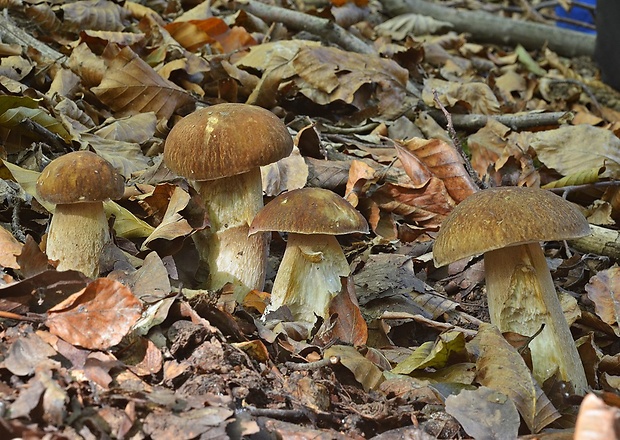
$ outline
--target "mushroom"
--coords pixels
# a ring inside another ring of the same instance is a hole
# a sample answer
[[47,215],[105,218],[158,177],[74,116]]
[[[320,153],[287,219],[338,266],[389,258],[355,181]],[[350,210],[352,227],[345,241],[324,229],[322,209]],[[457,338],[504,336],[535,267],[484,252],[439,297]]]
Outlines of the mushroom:
[[179,121],[171,130],[166,140],[164,150],[164,161],[172,171],[188,179],[204,201],[210,222],[210,230],[196,232],[193,236],[201,263],[201,268],[207,269],[209,274],[204,287],[216,290],[231,282],[236,297],[239,301],[252,289],[262,290],[264,286],[269,234],[264,234],[248,237],[249,226],[255,215],[263,206],[263,199],[260,166],[269,164],[289,155],[292,151],[293,141],[285,125],[271,112],[260,107],[245,104],[225,103],[198,110]]
[[99,273],[99,261],[102,249],[110,239],[109,227],[103,207],[103,200],[120,198],[124,191],[124,179],[109,162],[96,154],[88,151],[77,151],[66,154],[55,159],[47,165],[37,180],[36,189],[39,199],[56,205],[48,230],[46,245],[46,254],[50,259],[59,261],[57,270],[77,270],[92,278],[96,278]]
[[368,224],[363,216],[345,200],[330,190],[318,188],[305,188],[294,190],[281,194],[268,203],[255,217],[248,233],[253,234],[268,231],[288,232],[287,245],[275,279],[271,294],[271,301],[264,314],[286,305],[296,320],[314,323],[317,316],[327,319],[330,301],[341,291],[341,277],[347,277],[350,273],[349,265],[342,249],[335,236],[352,233],[368,233]]
[[588,385],[582,364],[561,306],[540,242],[571,239],[587,235],[589,231],[588,222],[575,205],[550,192],[536,188],[503,187],[484,190],[473,194],[460,203],[444,221],[434,243],[433,252],[435,265],[439,267],[464,258],[484,253],[487,298],[491,322],[503,332],[513,332],[526,336],[533,336],[542,328],[541,332],[532,339],[530,346],[534,377],[542,384],[557,372],[559,379],[571,383],[578,394],[585,394]]

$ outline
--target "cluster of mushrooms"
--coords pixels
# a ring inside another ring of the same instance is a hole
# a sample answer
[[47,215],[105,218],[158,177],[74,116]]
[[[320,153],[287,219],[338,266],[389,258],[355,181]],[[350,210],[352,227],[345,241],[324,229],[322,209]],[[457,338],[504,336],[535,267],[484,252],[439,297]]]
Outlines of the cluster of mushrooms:
[[[286,305],[295,319],[313,324],[317,317],[327,318],[330,300],[341,290],[341,278],[350,275],[349,265],[335,235],[369,232],[365,218],[345,200],[331,191],[317,188],[304,188],[283,193],[264,206],[260,167],[275,162],[291,153],[294,142],[284,124],[271,111],[245,104],[219,104],[193,112],[177,123],[166,138],[164,160],[169,169],[188,180],[202,198],[210,220],[210,228],[192,235],[201,263],[209,272],[205,288],[215,290],[231,284],[237,298],[241,299],[251,290],[264,290],[270,231],[288,232],[287,246],[275,279],[266,313]],[[583,367],[555,289],[540,242],[575,238],[589,234],[589,223],[575,206],[550,192],[538,189],[508,187],[483,190],[465,199],[443,223],[432,250],[436,267],[479,254],[484,254],[487,295],[491,322],[503,332],[514,332],[533,338],[530,345],[534,376],[541,383],[554,375],[571,384],[577,394],[585,394],[588,386]],[[92,153],[81,151],[67,154],[51,162],[44,170],[37,183],[38,197],[57,206],[47,235],[46,252],[51,259],[59,260],[59,270],[76,269],[91,277],[99,276],[99,254],[110,237],[102,200],[121,198],[125,182],[107,161]]]

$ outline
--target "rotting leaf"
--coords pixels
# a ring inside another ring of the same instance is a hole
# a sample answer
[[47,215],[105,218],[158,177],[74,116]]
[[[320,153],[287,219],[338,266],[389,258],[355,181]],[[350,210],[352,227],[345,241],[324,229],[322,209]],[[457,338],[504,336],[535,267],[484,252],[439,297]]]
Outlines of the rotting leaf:
[[50,359],[58,353],[49,344],[44,341],[35,333],[29,333],[16,339],[10,347],[4,361],[4,367],[17,376],[25,376],[33,374],[36,368],[41,368],[46,364],[48,368],[59,363]]
[[445,404],[446,412],[454,417],[460,422],[467,434],[478,440],[499,440],[517,438],[520,424],[519,414],[512,400],[500,392],[483,386],[473,391],[463,390],[456,396],[452,395],[447,398]]
[[235,413],[231,409],[224,407],[210,406],[205,408],[189,410],[178,414],[169,412],[155,411],[149,413],[144,420],[144,432],[154,440],[160,440],[177,439],[181,440],[199,438],[225,438],[227,420]]
[[537,433],[552,422],[560,417],[560,415],[533,377],[520,354],[504,339],[496,327],[488,324],[482,324],[478,333],[472,342],[478,346],[480,352],[476,365],[478,373],[477,381],[482,385],[502,393],[512,399],[526,424],[532,433]]
[[48,311],[48,317],[46,323],[51,332],[72,344],[86,348],[104,350],[118,344],[140,317],[142,310],[142,304],[127,287],[116,281],[100,278],[91,283],[84,289],[72,295],[64,301]]

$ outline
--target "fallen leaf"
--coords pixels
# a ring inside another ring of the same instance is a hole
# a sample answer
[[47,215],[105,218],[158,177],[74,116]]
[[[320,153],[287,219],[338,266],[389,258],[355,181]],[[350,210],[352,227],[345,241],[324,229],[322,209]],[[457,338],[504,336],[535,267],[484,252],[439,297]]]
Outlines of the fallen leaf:
[[478,440],[499,440],[517,438],[520,424],[519,414],[512,400],[500,392],[483,386],[473,391],[463,390],[457,396],[451,395],[445,401],[446,412],[456,418],[461,424],[466,433]]
[[131,116],[139,113],[154,112],[160,121],[169,119],[176,109],[194,103],[193,98],[182,88],[158,75],[153,69],[128,47],[121,48],[110,43],[102,55],[106,63],[107,69],[99,85],[90,90],[105,104],[109,106],[119,116]]
[[4,227],[0,226],[0,266],[15,269],[19,269],[20,267],[17,261],[17,257],[22,251],[23,245],[13,237],[13,235],[7,230]]
[[588,297],[594,304],[596,313],[602,320],[613,328],[616,335],[620,336],[620,330],[618,325],[620,321],[620,267],[615,265],[610,268],[600,271],[590,279],[588,283],[585,287]]
[[482,324],[473,344],[478,344],[480,353],[476,363],[477,371],[477,381],[482,385],[504,394],[512,400],[532,433],[537,433],[552,422],[560,417],[560,415],[533,377],[520,354],[504,339],[497,328],[489,324]]
[[384,379],[381,370],[373,363],[361,354],[355,347],[335,344],[325,350],[324,357],[329,358],[336,355],[340,360],[340,363],[353,373],[357,381],[363,386],[366,391],[377,388]]
[[116,281],[100,278],[91,283],[84,289],[72,295],[61,303],[49,310],[46,323],[51,333],[55,334],[71,344],[92,349],[105,350],[119,343],[129,330],[140,317],[142,310],[142,304],[131,292],[128,288]]

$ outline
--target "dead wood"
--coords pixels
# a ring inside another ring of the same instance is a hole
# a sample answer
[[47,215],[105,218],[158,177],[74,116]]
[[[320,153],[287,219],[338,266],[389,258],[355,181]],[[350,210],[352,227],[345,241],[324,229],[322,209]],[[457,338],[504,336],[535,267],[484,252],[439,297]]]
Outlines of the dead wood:
[[595,36],[547,25],[495,16],[485,12],[465,10],[445,7],[422,0],[381,0],[386,13],[393,16],[409,13],[416,13],[432,17],[439,20],[452,23],[455,31],[463,33],[470,33],[475,41],[499,44],[504,44],[513,46],[519,44],[530,50],[539,49],[546,45],[552,50],[563,56],[569,57],[584,56],[592,56],[594,52]]

